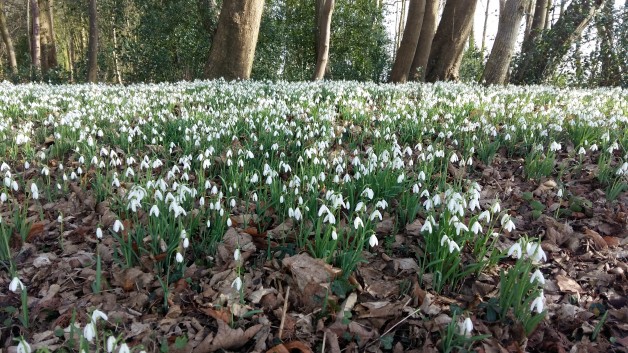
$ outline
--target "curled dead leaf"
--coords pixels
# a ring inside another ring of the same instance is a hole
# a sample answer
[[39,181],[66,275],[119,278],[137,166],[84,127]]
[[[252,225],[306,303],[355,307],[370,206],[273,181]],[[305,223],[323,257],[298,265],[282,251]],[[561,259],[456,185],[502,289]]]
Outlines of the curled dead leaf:
[[304,343],[300,341],[293,341],[284,344],[280,344],[269,349],[266,353],[293,353],[297,352],[306,353],[312,353],[312,350]]
[[583,233],[592,241],[593,245],[593,247],[597,250],[603,250],[608,248],[608,244],[607,243],[598,232],[585,227]]

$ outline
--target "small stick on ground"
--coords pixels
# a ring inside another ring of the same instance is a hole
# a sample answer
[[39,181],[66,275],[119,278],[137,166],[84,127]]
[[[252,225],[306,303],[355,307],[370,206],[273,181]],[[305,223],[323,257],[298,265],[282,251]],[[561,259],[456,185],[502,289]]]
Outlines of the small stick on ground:
[[289,296],[290,292],[290,286],[288,286],[286,290],[286,296],[285,294],[283,309],[282,316],[279,329],[278,337],[281,341],[285,320],[286,312],[287,312]]

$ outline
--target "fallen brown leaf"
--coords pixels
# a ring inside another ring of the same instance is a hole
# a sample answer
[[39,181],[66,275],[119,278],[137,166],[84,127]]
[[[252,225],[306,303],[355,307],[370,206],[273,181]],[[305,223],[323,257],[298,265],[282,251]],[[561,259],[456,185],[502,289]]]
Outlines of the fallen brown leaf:
[[606,242],[599,233],[595,231],[585,227],[583,233],[592,241],[594,249],[599,250],[607,249],[608,248],[608,244]]
[[582,287],[574,280],[568,277],[559,274],[556,277],[557,284],[560,290],[564,292],[577,293],[582,293],[583,291]]

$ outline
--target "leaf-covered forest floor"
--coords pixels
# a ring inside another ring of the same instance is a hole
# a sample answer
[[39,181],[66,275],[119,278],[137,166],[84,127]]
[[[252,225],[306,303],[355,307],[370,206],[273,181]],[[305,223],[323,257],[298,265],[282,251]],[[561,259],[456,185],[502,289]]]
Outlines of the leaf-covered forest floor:
[[[130,189],[143,182],[128,175],[126,164],[105,170],[78,159],[85,151],[72,146],[57,155],[57,149],[71,137],[81,140],[76,130],[61,131],[64,123],[43,125],[49,112],[58,123],[73,108],[88,116],[90,104],[96,108],[120,94],[108,92],[97,99],[85,91],[75,99],[89,108],[58,104],[59,110],[44,107],[33,121],[30,151],[23,145],[4,145],[4,160],[20,186],[17,191],[5,186],[7,197],[0,208],[11,260],[4,260],[0,273],[0,344],[14,353],[20,336],[32,347],[67,353],[81,349],[106,351],[107,336],[117,337],[117,351],[123,342],[136,351],[159,352],[436,352],[449,351],[506,352],[628,352],[628,193],[620,189],[611,202],[607,197],[610,188],[599,179],[602,149],[578,154],[579,143],[561,134],[551,135],[562,147],[552,152],[551,173],[531,178],[529,157],[508,147],[515,140],[503,139],[488,164],[472,154],[473,164],[461,165],[449,157],[426,179],[435,181],[429,195],[444,194],[447,185],[464,185],[470,181],[480,184],[479,206],[488,210],[497,199],[517,227],[509,231],[498,225],[487,231],[499,233],[493,246],[500,259],[477,273],[435,289],[436,274],[426,270],[425,255],[429,209],[422,208],[423,196],[415,216],[400,225],[403,193],[410,193],[413,180],[392,197],[381,196],[389,205],[371,228],[379,244],[360,247],[360,261],[352,273],[343,273],[338,258],[315,259],[315,244],[297,246],[300,231],[308,222],[285,216],[275,204],[260,211],[260,199],[271,204],[270,189],[249,189],[224,216],[227,224],[211,251],[190,247],[180,265],[174,256],[183,246],[157,242],[161,251],[144,251],[144,243],[151,242],[149,231],[153,225],[150,201],[132,212],[127,206]],[[535,264],[544,277],[542,320],[530,333],[511,310],[499,316],[500,276],[516,266],[518,260],[506,254],[513,244],[525,237],[539,239],[547,260]],[[144,155],[160,155],[165,167],[154,168],[151,177],[163,176],[188,153],[196,158],[184,135],[175,136],[176,129],[163,128],[164,141],[135,148],[115,144],[126,139],[128,132],[100,119],[94,126],[103,130],[92,155],[109,162],[100,147],[115,151],[122,161],[136,153],[135,175]],[[345,124],[344,140],[319,151],[322,159],[346,151],[346,173],[355,176],[359,166],[352,164],[352,157],[366,155],[369,146],[381,151],[375,129],[385,130],[387,122],[351,117],[331,99],[331,111],[277,113],[282,119],[307,121],[307,115],[336,114],[330,124]],[[221,202],[228,205],[228,175],[244,174],[247,166],[232,174],[226,145],[236,152],[239,147],[263,154],[246,144],[247,132],[226,124],[234,129],[215,141],[208,180],[226,192]],[[427,114],[463,116],[443,131],[495,109],[485,102],[457,111],[456,104],[421,106],[409,89],[400,92],[375,86],[365,88],[411,105],[411,109],[437,109]],[[162,121],[163,126],[186,120],[182,128],[190,127],[194,100],[178,101],[198,93],[198,87],[167,88],[159,100],[175,92],[175,97],[163,104],[171,119]],[[440,136],[427,122],[421,135],[402,142],[404,131],[391,129],[403,148],[437,143],[463,157],[462,138]],[[193,204],[186,205],[188,218],[170,218],[174,222],[193,222],[196,218],[201,225],[183,226],[191,243],[197,243],[207,218],[197,195]],[[625,159],[625,115],[609,140],[619,141],[620,148],[611,152],[613,173]],[[3,133],[8,142],[35,104],[3,113],[15,130]],[[453,102],[451,96],[437,92],[441,89],[490,96],[484,89],[452,86],[426,87],[442,102]],[[84,329],[96,308],[108,316],[97,323],[96,339],[87,344]],[[8,291],[13,267],[26,290],[28,319],[21,320],[25,311],[20,290]],[[467,264],[472,264],[472,242],[461,242],[460,261],[452,270],[463,272]],[[26,102],[47,102],[49,96],[11,86],[12,92]],[[314,219],[330,185],[327,180],[312,189]],[[318,174],[292,163],[292,172],[279,172],[275,179],[287,185],[294,174]],[[281,93],[312,91],[311,102],[327,94],[320,86],[282,88]],[[355,214],[338,209],[336,229],[352,228]],[[513,122],[508,118],[490,121],[502,137]],[[364,104],[366,115],[385,111],[390,102]],[[137,116],[151,112],[129,112],[129,128],[141,126],[147,132],[157,124],[137,125]],[[350,85],[334,92],[341,100],[363,99],[346,92],[360,89]],[[204,189],[195,165],[189,171],[189,185]],[[285,137],[279,149],[289,156],[297,137]],[[245,109],[245,113],[235,113],[237,123],[246,124],[248,115],[267,114]],[[227,113],[233,106],[217,100],[207,116],[222,108]],[[406,157],[402,176],[418,180]],[[469,336],[460,328],[465,317],[473,324]],[[556,106],[574,98],[567,93],[559,92]],[[262,140],[264,122],[255,121],[258,138]],[[44,184],[53,190],[58,183],[64,192],[46,194]],[[263,98],[269,87],[257,86],[252,89]],[[39,197],[34,199],[31,183],[39,183]],[[252,191],[260,194],[258,201],[247,202]],[[549,88],[536,94],[550,96],[557,93]],[[173,211],[161,204],[161,218]],[[627,113],[625,102],[612,114]],[[203,100],[225,88],[219,84]],[[84,166],[75,178],[61,179]],[[237,180],[243,183],[250,181],[251,173]],[[368,185],[390,182],[374,178]],[[327,179],[332,179],[334,168],[327,168]],[[96,235],[99,227],[105,232],[101,239]],[[516,91],[511,96],[525,96],[526,92]],[[158,105],[150,100],[140,106]],[[100,276],[100,291],[94,284]],[[255,168],[261,174],[263,162]],[[62,94],[72,95],[71,87]]]

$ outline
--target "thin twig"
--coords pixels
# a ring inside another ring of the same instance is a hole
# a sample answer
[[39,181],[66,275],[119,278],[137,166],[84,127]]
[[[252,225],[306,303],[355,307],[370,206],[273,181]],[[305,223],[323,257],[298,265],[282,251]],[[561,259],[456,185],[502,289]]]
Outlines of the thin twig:
[[283,309],[282,316],[279,329],[278,337],[281,341],[285,320],[286,314],[288,306],[288,302],[290,291],[290,286],[288,286],[286,292],[286,296],[285,294]]

